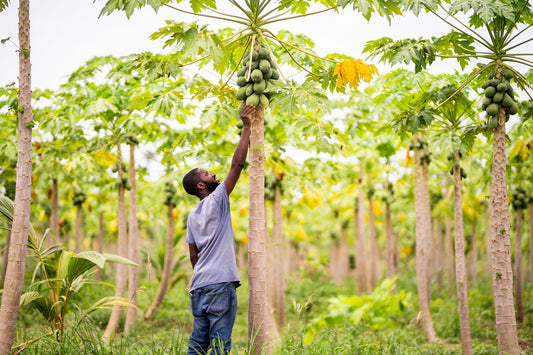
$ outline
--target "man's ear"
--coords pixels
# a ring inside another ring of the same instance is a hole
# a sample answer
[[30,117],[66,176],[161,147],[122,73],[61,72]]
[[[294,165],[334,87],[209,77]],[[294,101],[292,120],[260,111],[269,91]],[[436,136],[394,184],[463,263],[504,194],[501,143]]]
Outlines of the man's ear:
[[197,189],[200,190],[206,189],[206,184],[203,182],[198,182],[197,185]]

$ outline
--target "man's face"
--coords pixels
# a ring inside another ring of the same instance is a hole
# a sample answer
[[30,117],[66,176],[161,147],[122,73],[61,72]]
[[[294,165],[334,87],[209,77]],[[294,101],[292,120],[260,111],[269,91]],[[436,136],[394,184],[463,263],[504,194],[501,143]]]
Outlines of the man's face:
[[200,169],[199,175],[201,182],[205,183],[208,190],[208,191],[213,192],[220,183],[220,180],[217,179],[215,174],[212,174],[203,169]]

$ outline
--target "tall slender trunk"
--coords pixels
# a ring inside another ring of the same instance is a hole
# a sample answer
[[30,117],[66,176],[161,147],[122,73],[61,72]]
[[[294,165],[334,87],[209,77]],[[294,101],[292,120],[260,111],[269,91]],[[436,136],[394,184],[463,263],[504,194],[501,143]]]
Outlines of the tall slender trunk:
[[516,209],[515,243],[515,256],[514,265],[515,275],[514,284],[515,288],[516,308],[516,318],[519,323],[523,323],[524,319],[523,285],[523,274],[522,251],[522,239],[523,217],[523,210],[521,207]]
[[[104,213],[103,209],[102,208],[99,212],[99,217],[98,228],[99,232],[98,234],[96,248],[97,252],[102,253],[103,253],[104,239],[105,234]],[[102,270],[103,269],[97,268],[95,275],[95,279],[99,280],[101,278]]]
[[420,162],[422,173],[422,179],[423,189],[422,187],[423,197],[422,201],[424,205],[423,211],[424,213],[423,217],[424,221],[424,240],[426,253],[425,254],[425,258],[427,274],[427,292],[428,294],[427,299],[429,304],[431,299],[433,267],[432,261],[434,252],[433,251],[433,232],[432,228],[431,203],[429,189],[429,168],[426,160]]
[[3,288],[4,284],[5,276],[6,275],[8,259],[9,247],[11,240],[11,230],[6,230],[6,244],[5,249],[2,256],[2,271],[0,275],[0,288]]
[[74,251],[77,253],[81,251],[82,237],[82,205],[77,203],[76,207],[76,211],[75,230],[75,246]]
[[363,188],[363,176],[364,172],[363,163],[361,160],[360,165],[359,185],[360,183],[359,195],[357,200],[356,219],[356,224],[355,256],[357,283],[359,292],[364,293],[368,293],[371,291],[370,280],[367,269],[367,261],[365,223],[365,194]]
[[339,263],[339,278],[341,281],[345,281],[349,274],[350,268],[350,253],[348,235],[348,222],[344,221],[341,225],[340,238],[338,254]]
[[[510,222],[507,193],[506,176],[505,128],[506,116],[505,110],[501,105],[498,114],[498,124],[494,131],[492,177],[490,203],[491,207],[491,235],[492,265],[491,276],[493,289],[496,324],[499,351],[504,354],[519,354],[519,349],[513,295],[513,276],[511,256]],[[496,78],[500,78],[502,68],[498,66]]]
[[379,255],[377,242],[375,220],[375,216],[373,206],[373,202],[372,195],[368,193],[368,203],[369,235],[370,263],[370,278],[371,289],[374,289],[377,285],[380,273],[379,266]]
[[389,201],[386,201],[385,206],[385,221],[386,243],[387,277],[388,279],[392,279],[396,275],[394,249],[395,245],[394,240],[394,236],[392,231],[391,212],[391,207]]
[[[467,293],[468,289],[465,254],[462,203],[462,189],[460,168],[454,162],[454,212],[455,236],[455,248],[456,282],[459,310],[460,328],[462,347],[462,353],[465,355],[473,354],[470,326],[468,298]],[[459,151],[457,150],[454,155],[454,161],[459,163]]]
[[529,254],[530,276],[530,282],[533,282],[533,198],[531,198],[529,204],[528,203],[529,215],[529,246],[530,244],[529,250]]
[[[137,196],[136,179],[135,156],[135,144],[129,144],[129,166],[128,170],[129,176],[128,180],[131,187],[129,193],[129,215],[128,232],[129,236],[128,243],[128,253],[129,259],[139,265],[141,264],[141,260],[139,254],[138,218],[137,217]],[[127,310],[124,331],[127,332],[135,326],[137,313],[138,281],[139,283],[140,267],[131,265],[128,268],[128,294],[129,302],[136,307],[128,307]]]
[[277,181],[274,192],[273,213],[273,226],[272,237],[273,245],[271,246],[273,253],[276,257],[273,261],[274,271],[274,281],[273,279],[274,292],[273,305],[278,328],[282,328],[285,323],[285,279],[284,252],[282,208],[282,198],[281,181]]
[[143,319],[150,319],[162,302],[166,294],[171,276],[172,269],[174,262],[173,252],[174,248],[174,242],[175,226],[173,214],[174,208],[172,203],[168,205],[167,212],[167,229],[165,241],[165,252],[164,261],[160,284],[156,295],[151,305],[145,314]]
[[474,216],[472,223],[472,230],[471,228],[472,237],[471,254],[470,271],[472,284],[477,283],[478,267],[479,252],[478,248],[477,233],[477,220]]
[[450,297],[454,294],[454,276],[455,272],[454,263],[453,237],[452,226],[452,222],[451,217],[447,214],[445,217],[445,262],[447,281],[448,290]]
[[[427,239],[431,234],[429,230],[431,227],[427,220],[429,216],[428,205],[429,201],[425,201],[425,195],[424,188],[428,185],[423,183],[423,171],[419,157],[420,153],[419,149],[415,148],[414,152],[415,156],[414,161],[415,199],[415,212],[416,216],[415,220],[416,256],[416,269],[420,316],[426,338],[429,342],[435,342],[437,339],[432,320],[429,305],[430,303],[428,285],[428,257],[431,251],[427,249],[428,245]],[[417,145],[418,139],[415,135],[415,146]]]
[[442,289],[444,285],[444,281],[443,280],[445,260],[444,253],[444,244],[445,246],[444,238],[444,234],[442,228],[442,220],[441,216],[436,216],[434,225],[435,235],[435,266],[437,285],[439,289]]
[[491,230],[490,225],[491,227],[490,216],[490,205],[489,203],[486,207],[485,214],[485,231],[486,253],[486,264],[485,264],[488,269],[486,276],[487,275],[491,275],[493,271],[492,270],[492,265],[491,236]]
[[14,214],[6,275],[2,296],[0,310],[0,354],[10,354],[13,342],[20,305],[20,298],[24,279],[27,247],[27,241],[30,223],[31,185],[32,163],[32,131],[30,122],[32,121],[31,94],[30,36],[29,0],[19,0],[19,58],[18,129],[16,181],[16,191],[14,205]]
[[[118,243],[117,254],[128,259],[128,245],[127,222],[125,198],[125,191],[124,184],[119,184],[117,193],[118,201],[117,220],[118,218]],[[115,305],[113,307],[111,315],[103,335],[103,340],[108,344],[112,336],[112,335],[116,333],[119,327],[122,314],[123,306]],[[127,266],[118,262],[116,265],[116,280],[115,297],[124,297],[125,295],[127,283]],[[117,153],[119,170],[118,175],[120,179],[124,173],[121,165],[122,155],[120,146],[120,142],[117,146]]]
[[251,125],[250,147],[249,196],[250,203],[249,210],[249,233],[248,256],[249,301],[248,322],[248,345],[250,353],[259,354],[263,351],[270,351],[267,342],[268,338],[267,307],[266,272],[266,241],[264,193],[264,110],[260,104],[252,116]]
[[46,243],[47,247],[51,247],[55,244],[54,237],[58,242],[60,238],[59,231],[59,214],[58,191],[58,182],[57,178],[52,178],[51,209],[50,227],[54,236],[47,236]]

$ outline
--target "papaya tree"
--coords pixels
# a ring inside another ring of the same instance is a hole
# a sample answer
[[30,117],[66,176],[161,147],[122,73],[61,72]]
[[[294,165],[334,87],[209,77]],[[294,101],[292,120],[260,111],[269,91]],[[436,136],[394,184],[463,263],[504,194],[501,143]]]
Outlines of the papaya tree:
[[[166,26],[154,34],[152,38],[169,38],[164,46],[176,46],[177,50],[168,56],[179,61],[182,65],[194,62],[202,66],[209,64],[222,75],[230,73],[216,87],[210,84],[207,92],[227,90],[227,84],[237,72],[237,85],[241,88],[238,99],[258,106],[252,120],[250,143],[250,212],[249,255],[254,256],[249,259],[249,339],[255,339],[249,350],[255,353],[261,351],[267,342],[266,315],[264,311],[266,303],[265,270],[266,259],[265,252],[264,188],[264,111],[270,103],[269,96],[280,91],[285,91],[289,94],[282,98],[292,100],[297,87],[303,103],[303,95],[316,96],[316,82],[327,88],[343,87],[348,84],[355,89],[361,80],[370,80],[376,72],[375,67],[366,65],[362,61],[340,56],[320,57],[311,50],[294,44],[269,30],[267,25],[312,14],[307,11],[310,3],[274,2],[267,0],[253,0],[242,3],[235,0],[228,1],[239,14],[227,13],[217,10],[215,2],[191,2],[193,13],[165,2],[111,0],[106,2],[101,14],[108,14],[116,10],[124,10],[129,17],[138,8],[148,5],[155,9],[165,6],[181,12],[228,21],[243,28],[239,30],[226,29],[216,33],[205,27],[168,21]],[[266,81],[281,76],[278,63],[282,54],[288,59],[287,63],[307,72],[310,78],[303,86],[290,81],[282,86],[270,85]],[[313,13],[320,13],[338,8],[336,3],[326,3],[326,7]],[[371,7],[364,10],[369,14],[375,9]],[[234,97],[228,104],[235,105],[236,101]],[[256,56],[265,63],[260,67],[261,60],[253,60]],[[279,104],[278,109],[283,110],[284,104]],[[288,101],[284,106],[295,104]],[[397,10],[396,6],[390,5],[393,10]],[[377,5],[380,11],[383,5]],[[336,74],[338,80],[332,80]]]
[[[30,227],[29,218],[31,199],[32,151],[32,122],[33,116],[31,102],[31,83],[30,42],[29,0],[20,0],[18,13],[19,17],[18,33],[19,37],[19,65],[17,115],[18,120],[17,131],[17,152],[16,189],[11,237],[7,267],[0,309],[0,353],[7,354],[11,352],[18,316],[25,269],[27,242]],[[0,12],[8,6],[9,0],[0,0]]]
[[[483,85],[485,100],[482,107],[487,113],[487,130],[493,134],[493,153],[492,180],[490,202],[491,219],[492,280],[499,349],[501,353],[515,353],[519,352],[513,296],[513,280],[510,245],[510,222],[506,183],[506,156],[505,147],[506,123],[511,115],[518,113],[518,106],[514,100],[514,91],[511,84],[511,79],[531,97],[531,86],[519,69],[532,67],[528,52],[523,50],[530,41],[531,37],[523,37],[529,28],[533,15],[529,1],[507,1],[499,0],[482,3],[474,3],[460,0],[439,2],[425,1],[405,4],[417,16],[425,12],[431,14],[450,27],[450,33],[431,39],[407,39],[395,41],[387,37],[368,43],[364,50],[392,64],[405,63],[414,63],[416,70],[421,70],[438,58],[455,58],[464,69],[471,62],[477,67],[458,90],[478,77],[488,79]],[[467,20],[459,19],[463,14]]]

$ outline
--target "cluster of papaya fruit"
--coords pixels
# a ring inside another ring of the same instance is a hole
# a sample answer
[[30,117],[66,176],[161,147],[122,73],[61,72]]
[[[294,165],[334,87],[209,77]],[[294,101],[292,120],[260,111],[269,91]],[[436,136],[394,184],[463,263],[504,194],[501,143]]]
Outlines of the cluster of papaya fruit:
[[243,66],[237,73],[237,81],[238,89],[236,94],[236,98],[242,101],[239,107],[239,113],[245,105],[250,104],[256,106],[260,104],[266,109],[269,104],[270,94],[268,89],[270,81],[279,79],[279,75],[275,63],[270,55],[268,49],[261,46],[258,50],[254,49],[245,53],[243,57]]
[[125,188],[123,189],[129,190],[131,189],[131,185],[128,179],[126,166],[123,162],[119,161],[117,161],[117,162],[112,168],[112,172],[115,173],[119,171],[119,167],[121,168],[122,174],[119,174],[115,183],[115,188],[119,189],[121,186]]
[[176,206],[178,202],[176,192],[177,194],[177,190],[172,183],[168,182],[165,186],[164,190],[165,194],[165,197],[164,204],[168,206],[171,205]]
[[530,201],[532,197],[528,195],[527,191],[523,188],[523,187],[519,186],[512,192],[511,199],[511,203],[513,207],[515,210],[520,208],[523,209],[527,209]]
[[428,144],[425,140],[418,138],[416,143],[412,142],[409,146],[409,150],[413,150],[416,149],[420,152],[419,156],[421,164],[422,163],[426,162],[428,166],[429,165],[431,161],[431,154],[428,149]]
[[140,143],[138,138],[136,136],[129,134],[127,135],[126,135],[124,139],[124,143],[128,144],[129,145],[138,145]]
[[483,83],[482,87],[485,91],[485,97],[482,102],[482,109],[486,111],[488,118],[487,126],[491,129],[497,128],[498,121],[497,114],[499,110],[499,105],[500,105],[507,109],[508,116],[516,114],[518,111],[518,105],[514,99],[514,93],[510,81],[514,78],[514,73],[509,69],[504,69],[502,79],[492,78]]
[[87,196],[85,192],[83,191],[76,191],[75,189],[72,200],[74,206],[77,206],[82,204],[87,200]]
[[[453,165],[450,169],[450,172],[449,170],[450,175],[454,175],[454,169],[458,169],[460,172],[461,179],[468,177],[464,169],[460,166],[460,162],[459,161],[455,161]],[[455,153],[452,152],[448,153],[447,158],[449,161],[453,161],[454,159],[454,154]],[[461,159],[462,158],[462,154],[459,150],[459,159]]]

